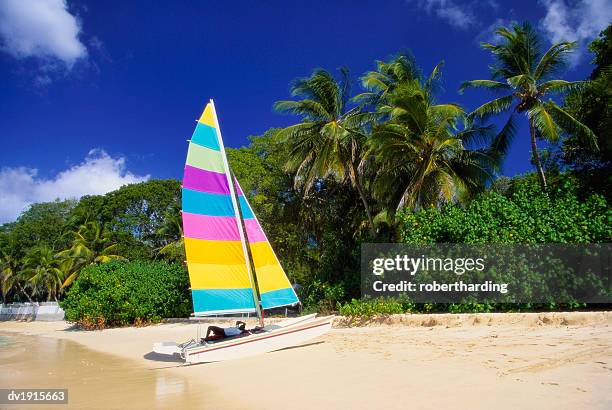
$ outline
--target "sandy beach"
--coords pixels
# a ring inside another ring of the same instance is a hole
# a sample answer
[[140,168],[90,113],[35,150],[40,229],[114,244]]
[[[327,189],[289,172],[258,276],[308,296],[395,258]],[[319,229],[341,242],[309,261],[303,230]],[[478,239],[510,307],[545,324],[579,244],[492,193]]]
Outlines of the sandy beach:
[[[154,376],[159,390],[160,380],[170,380],[170,387],[187,383],[188,388],[178,389],[183,405],[205,408],[282,409],[333,408],[479,408],[606,409],[612,406],[612,312],[572,313],[401,315],[371,321],[360,327],[342,327],[347,321],[340,319],[330,333],[306,345],[236,361],[185,366],[175,362],[163,362],[151,352],[152,342],[167,340],[184,341],[195,337],[198,324],[191,322],[170,323],[140,328],[123,328],[89,332],[74,330],[67,322],[0,322],[0,333],[25,338],[48,338],[61,341],[98,357],[115,376],[105,382],[110,390],[138,378],[147,379]],[[87,405],[93,408],[168,408],[170,402],[151,399],[155,394],[144,389],[142,394],[151,396],[139,401],[122,400],[120,389],[115,401],[105,406],[93,400]],[[10,379],[5,371],[0,378],[3,387],[9,387]],[[77,376],[82,369],[74,362],[72,372]]]

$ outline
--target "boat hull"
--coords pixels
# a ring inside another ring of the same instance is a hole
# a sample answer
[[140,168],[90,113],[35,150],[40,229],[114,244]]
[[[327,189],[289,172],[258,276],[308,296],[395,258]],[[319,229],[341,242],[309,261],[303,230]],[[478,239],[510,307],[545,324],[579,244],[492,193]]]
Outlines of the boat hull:
[[221,361],[238,359],[264,353],[282,349],[298,345],[322,335],[331,329],[333,318],[326,318],[316,319],[311,321],[277,329],[271,331],[222,342],[190,348],[183,351],[184,358],[186,363],[197,363]]
[[155,343],[153,351],[159,354],[180,356],[188,363],[192,364],[197,363],[223,361],[237,359],[282,349],[298,345],[322,335],[331,329],[333,316],[317,318],[315,314],[290,319],[266,326],[263,332],[213,343],[191,344],[187,347],[183,347],[174,342],[167,342]]

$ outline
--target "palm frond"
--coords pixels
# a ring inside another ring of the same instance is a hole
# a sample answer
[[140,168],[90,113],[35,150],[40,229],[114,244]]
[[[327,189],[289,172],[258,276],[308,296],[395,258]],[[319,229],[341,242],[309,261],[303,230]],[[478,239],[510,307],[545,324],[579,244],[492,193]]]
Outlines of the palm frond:
[[535,86],[535,80],[531,75],[527,74],[520,74],[515,76],[511,77],[506,80],[511,87],[515,89],[527,89],[531,86]]
[[560,135],[558,126],[557,125],[547,109],[543,104],[537,104],[530,108],[527,113],[531,122],[538,132],[541,137],[548,141],[554,142],[558,140]]
[[484,88],[492,90],[506,90],[510,89],[508,84],[493,80],[472,80],[470,81],[466,81],[461,84],[459,91],[461,94],[468,88]]
[[589,83],[589,81],[576,81],[554,80],[550,80],[540,84],[538,87],[541,93],[544,94],[549,92],[558,93],[569,92],[571,91],[584,89]]
[[580,141],[585,145],[593,149],[598,150],[597,138],[591,129],[579,121],[566,111],[553,102],[550,101],[543,104],[549,114],[562,129],[577,136]]
[[443,65],[445,65],[443,61],[436,65],[425,82],[423,88],[430,94],[434,94],[437,90],[437,84],[440,79]]
[[484,104],[477,108],[471,113],[469,115],[470,118],[479,118],[483,120],[493,115],[495,115],[507,110],[511,107],[514,98],[512,95],[508,95],[490,101]]
[[515,114],[512,113],[505,124],[497,135],[493,139],[487,151],[490,157],[494,158],[496,165],[495,164],[496,169],[500,169],[504,158],[508,155],[509,148],[516,136],[517,128]]
[[542,56],[534,72],[534,78],[538,80],[552,74],[565,65],[565,58],[567,54],[577,47],[577,42],[558,42],[560,43],[553,44]]
[[311,121],[319,121],[328,119],[332,117],[330,113],[326,111],[324,107],[318,102],[311,100],[291,101],[279,101],[273,104],[273,110],[284,113],[289,113],[295,115],[300,115],[305,117]]

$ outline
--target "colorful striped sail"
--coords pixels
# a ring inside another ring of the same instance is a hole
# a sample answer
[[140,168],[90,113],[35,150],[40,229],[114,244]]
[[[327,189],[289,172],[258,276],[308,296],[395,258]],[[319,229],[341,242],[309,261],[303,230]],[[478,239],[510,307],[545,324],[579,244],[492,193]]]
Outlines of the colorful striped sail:
[[251,271],[251,261],[254,266],[263,309],[298,303],[298,299],[273,250],[236,180],[232,181],[212,100],[206,107],[197,124],[189,145],[184,173],[182,193],[183,208],[182,212],[185,248],[195,316],[256,311],[257,292]]
[[250,205],[243,193],[237,180],[234,179],[238,193],[239,200],[250,249],[260,295],[262,307],[266,309],[282,306],[291,305],[300,302],[266,236]]
[[233,189],[230,185],[229,171],[222,141],[218,129],[214,107],[211,101],[206,107],[198,122],[190,141],[184,173],[182,192],[182,215],[186,256],[191,286],[194,311],[195,315],[254,312],[256,308],[249,262],[246,256],[246,249],[241,233]]

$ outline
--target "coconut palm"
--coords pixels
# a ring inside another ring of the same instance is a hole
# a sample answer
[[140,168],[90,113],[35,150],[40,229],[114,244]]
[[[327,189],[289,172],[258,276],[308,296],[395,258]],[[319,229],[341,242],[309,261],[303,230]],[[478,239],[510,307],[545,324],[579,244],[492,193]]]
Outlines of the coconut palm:
[[159,249],[158,253],[167,259],[181,262],[185,260],[185,255],[182,222],[179,206],[177,205],[166,212],[162,223],[156,234],[165,240],[166,244]]
[[438,64],[432,71],[428,78],[424,80],[413,56],[408,51],[397,55],[386,61],[376,61],[376,70],[368,72],[360,78],[363,87],[367,91],[356,96],[354,100],[365,105],[371,105],[378,107],[386,102],[388,98],[399,86],[415,82],[419,82],[424,91],[433,94],[437,89],[438,81],[443,63]]
[[366,213],[371,234],[374,235],[374,227],[371,211],[358,168],[364,151],[363,144],[366,137],[360,128],[369,120],[368,114],[361,113],[358,107],[352,109],[348,108],[350,85],[348,70],[340,69],[341,78],[338,82],[329,72],[322,69],[316,69],[310,77],[297,79],[292,86],[291,91],[292,95],[301,98],[297,101],[279,101],[274,104],[275,110],[301,116],[302,122],[277,131],[277,136],[289,145],[289,158],[287,162],[287,169],[295,172],[295,184],[303,187],[306,195],[318,179],[333,177],[341,181],[347,180],[358,193]]
[[538,35],[528,23],[513,25],[511,29],[501,27],[496,30],[496,34],[501,37],[499,44],[482,43],[482,47],[493,54],[496,62],[490,67],[492,80],[475,80],[464,82],[460,87],[461,92],[469,87],[484,88],[504,94],[475,109],[471,116],[483,119],[506,111],[510,112],[507,122],[496,143],[500,150],[507,150],[514,136],[513,129],[516,114],[525,114],[529,124],[531,151],[543,191],[547,188],[546,179],[537,147],[537,138],[553,142],[558,140],[563,130],[574,134],[585,144],[596,147],[595,137],[592,131],[562,108],[551,99],[545,100],[546,96],[555,93],[561,93],[584,86],[585,82],[571,82],[553,78],[564,65],[566,57],[577,45],[572,42],[560,42],[552,45],[546,52],[542,52]]
[[21,263],[20,259],[13,255],[0,252],[0,282],[3,300],[5,300],[13,288],[15,288],[28,299],[29,302],[33,302],[30,293],[26,290],[31,287],[24,279],[21,270]]
[[117,243],[112,243],[112,239],[109,231],[101,224],[96,221],[91,221],[79,226],[78,230],[69,232],[68,235],[73,236],[71,247],[58,253],[59,257],[64,259],[64,263],[70,267],[70,273],[63,282],[62,287],[70,285],[78,276],[82,268],[91,264],[102,263],[114,260],[124,259],[121,255],[115,254],[117,247]]
[[53,300],[57,301],[57,297],[61,291],[64,274],[60,267],[61,261],[51,248],[44,246],[38,246],[30,250],[24,258],[24,267],[21,274],[32,284],[33,295],[39,294],[45,292],[47,296],[47,300]]
[[376,173],[373,186],[374,195],[386,204],[391,213],[403,207],[414,208],[436,206],[445,201],[462,200],[482,190],[492,178],[496,163],[494,158],[487,150],[470,150],[465,146],[491,138],[492,127],[478,127],[468,122],[464,110],[456,104],[435,104],[431,88],[430,79],[439,74],[439,65],[427,81],[420,81],[416,78],[399,85],[379,103],[378,109],[388,117],[388,121],[373,127],[368,154],[374,158]]

